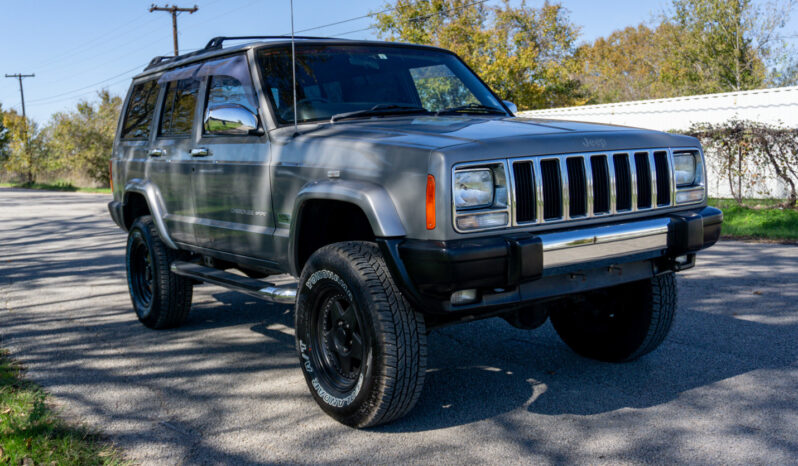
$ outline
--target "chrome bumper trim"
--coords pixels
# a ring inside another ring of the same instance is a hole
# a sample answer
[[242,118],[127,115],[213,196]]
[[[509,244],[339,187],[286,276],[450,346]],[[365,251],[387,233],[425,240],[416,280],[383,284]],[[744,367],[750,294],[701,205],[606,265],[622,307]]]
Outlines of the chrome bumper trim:
[[607,259],[668,248],[668,226],[670,222],[670,218],[659,218],[628,223],[581,229],[540,235],[543,245],[543,268],[547,269]]

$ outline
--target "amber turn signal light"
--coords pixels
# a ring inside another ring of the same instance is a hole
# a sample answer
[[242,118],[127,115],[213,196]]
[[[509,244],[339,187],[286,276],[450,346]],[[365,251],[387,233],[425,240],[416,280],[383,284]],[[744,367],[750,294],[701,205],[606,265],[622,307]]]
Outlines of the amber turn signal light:
[[429,231],[435,229],[436,225],[435,193],[435,179],[433,175],[427,175],[426,198],[426,227]]

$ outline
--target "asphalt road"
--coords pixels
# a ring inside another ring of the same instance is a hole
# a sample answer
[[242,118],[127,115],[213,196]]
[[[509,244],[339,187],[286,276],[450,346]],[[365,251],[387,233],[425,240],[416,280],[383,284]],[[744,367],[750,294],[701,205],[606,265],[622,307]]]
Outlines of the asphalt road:
[[140,325],[130,307],[123,264],[125,234],[115,227],[106,211],[107,196],[0,189],[0,343],[28,367],[28,376],[46,387],[69,419],[84,422],[104,432],[135,461],[148,464],[313,462],[538,463],[588,463],[797,464],[798,456],[798,247],[723,241],[699,257],[698,267],[679,276],[680,306],[672,333],[657,351],[632,364],[613,365],[580,358],[561,343],[549,324],[535,331],[516,330],[498,318],[435,331],[429,337],[429,368],[422,398],[410,416],[387,426],[361,432],[338,424],[318,410],[305,386],[293,347],[291,308],[264,303],[211,285],[196,286],[193,310],[184,328],[155,332]]

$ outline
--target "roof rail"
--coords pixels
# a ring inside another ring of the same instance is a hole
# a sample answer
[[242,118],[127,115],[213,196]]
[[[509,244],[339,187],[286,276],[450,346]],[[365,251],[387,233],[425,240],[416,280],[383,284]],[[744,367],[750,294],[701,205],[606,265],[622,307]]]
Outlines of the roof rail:
[[[265,35],[261,36],[220,36],[212,38],[207,44],[203,50],[210,50],[222,48],[223,41],[234,40],[244,40],[267,39],[277,39],[290,40],[291,36],[289,35]],[[306,40],[329,39],[333,39],[329,37],[311,36],[293,36],[295,39]]]

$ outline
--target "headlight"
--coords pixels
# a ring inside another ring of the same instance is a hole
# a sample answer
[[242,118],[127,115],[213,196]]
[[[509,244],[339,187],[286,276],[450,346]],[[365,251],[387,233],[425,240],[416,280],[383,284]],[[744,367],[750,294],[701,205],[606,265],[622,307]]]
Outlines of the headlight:
[[693,185],[696,180],[697,164],[694,154],[689,153],[687,154],[676,154],[674,157],[674,166],[676,183],[677,187],[688,186]]
[[456,209],[486,207],[493,205],[494,189],[493,172],[489,169],[473,169],[454,172],[454,185],[453,190]]

